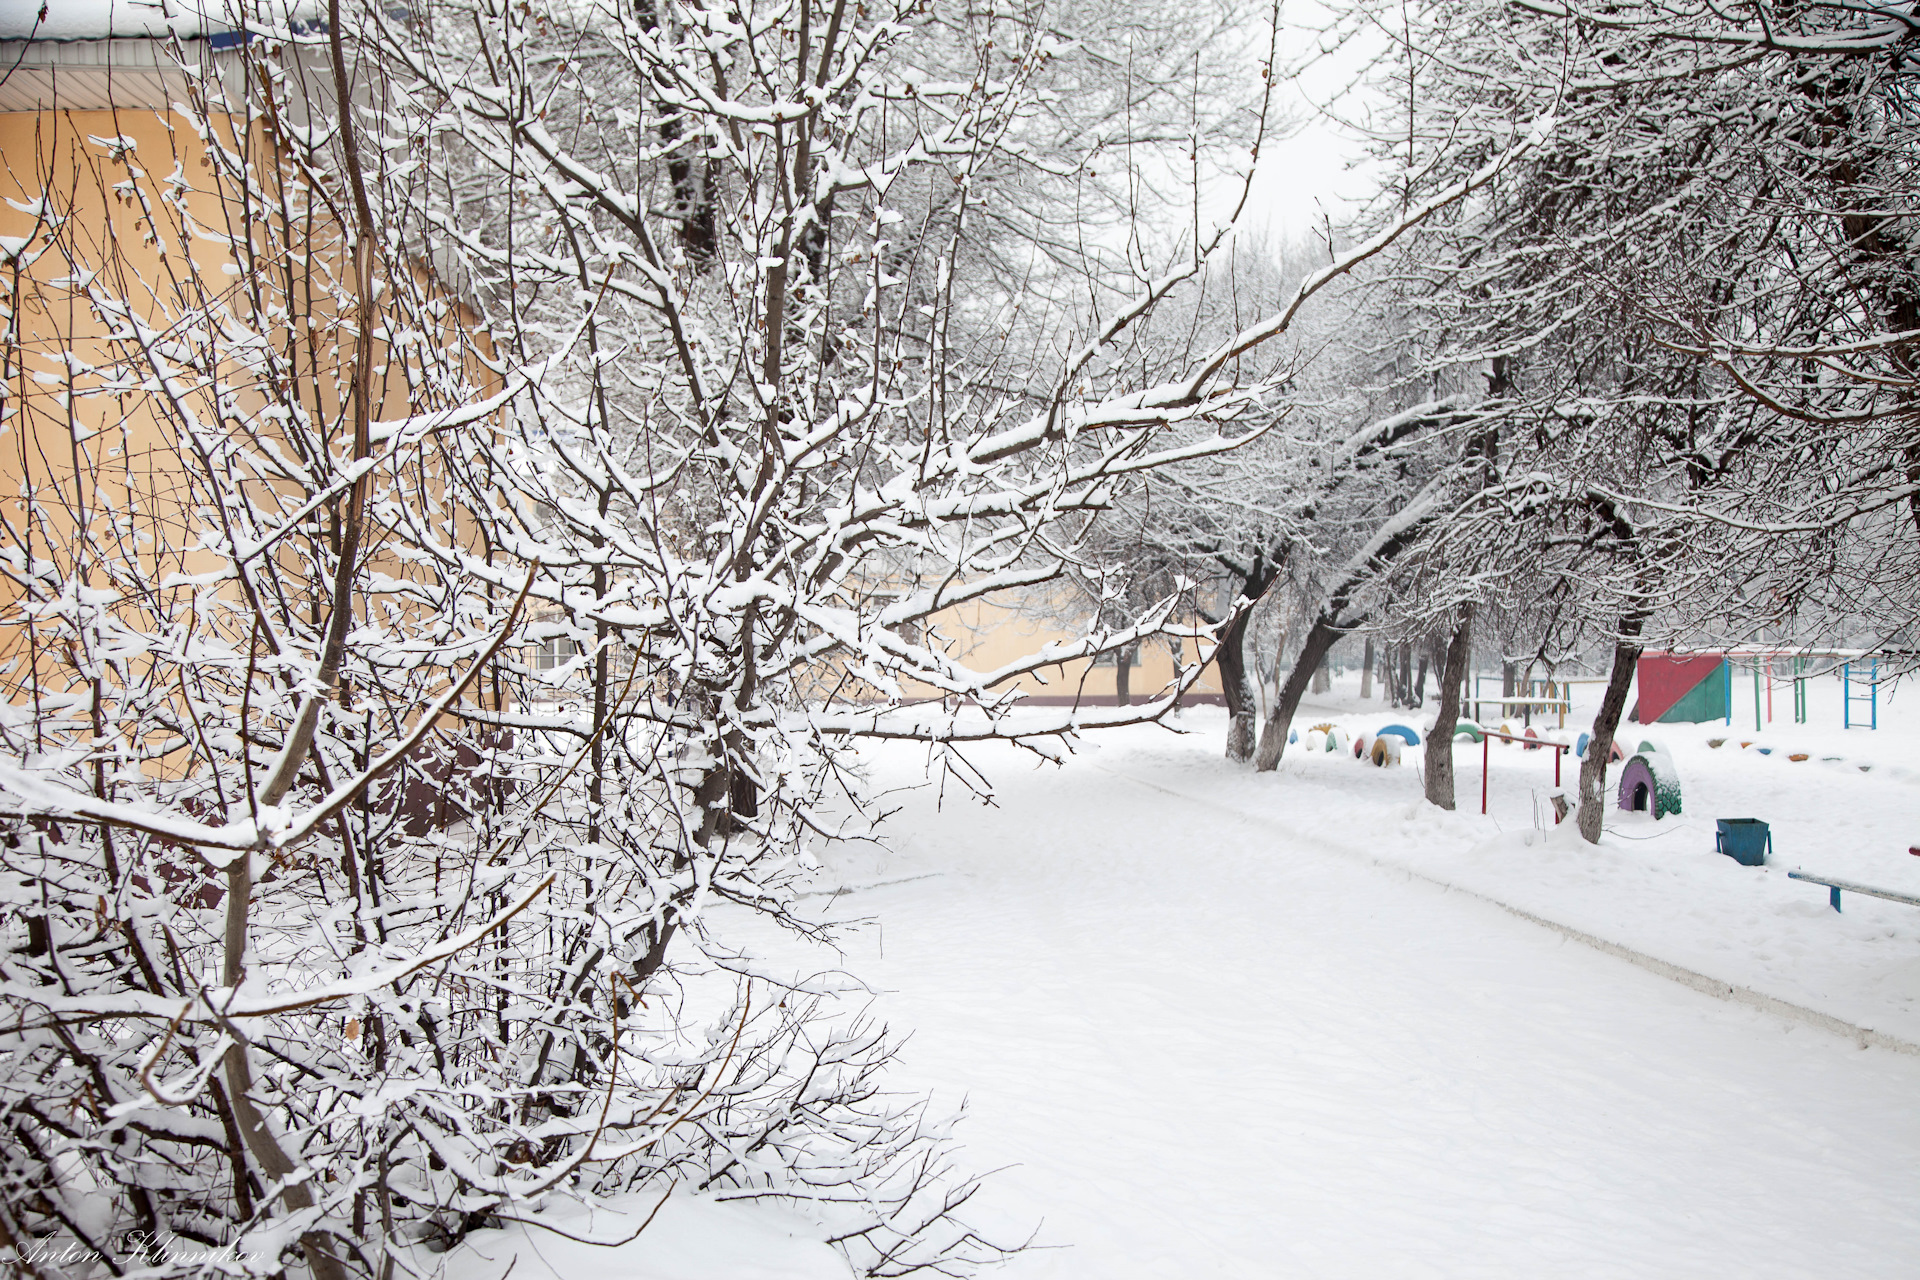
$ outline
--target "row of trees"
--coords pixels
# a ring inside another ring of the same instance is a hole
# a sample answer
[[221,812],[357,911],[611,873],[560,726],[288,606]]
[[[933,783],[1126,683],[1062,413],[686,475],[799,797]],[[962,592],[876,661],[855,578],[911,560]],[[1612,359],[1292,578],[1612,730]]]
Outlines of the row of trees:
[[[1647,5],[1599,15],[1549,6],[1440,7],[1407,33],[1407,49],[1428,66],[1401,104],[1412,126],[1409,187],[1471,161],[1482,119],[1519,99],[1554,115],[1553,140],[1482,208],[1453,220],[1410,256],[1408,282],[1430,358],[1485,367],[1504,457],[1435,536],[1425,560],[1491,571],[1501,590],[1536,614],[1543,647],[1609,646],[1609,680],[1580,784],[1582,834],[1599,837],[1605,760],[1641,647],[1650,640],[1791,638],[1912,649],[1917,429],[1910,366],[1919,331],[1911,220],[1902,216],[1915,161],[1910,19],[1894,8]],[[1470,76],[1429,61],[1438,49],[1472,49]]]
[[[1912,665],[1920,611],[1920,428],[1913,372],[1920,317],[1912,193],[1920,151],[1914,96],[1919,27],[1909,6],[1643,3],[1589,10],[1536,0],[1472,0],[1343,11],[1327,36],[1375,41],[1379,193],[1371,218],[1383,226],[1532,134],[1534,144],[1472,199],[1456,202],[1394,245],[1345,303],[1362,321],[1348,324],[1342,393],[1321,392],[1261,442],[1272,458],[1242,452],[1157,483],[1163,505],[1150,519],[1176,560],[1215,567],[1247,601],[1283,585],[1301,600],[1309,625],[1255,756],[1262,768],[1277,764],[1296,700],[1332,638],[1363,627],[1396,642],[1439,638],[1447,669],[1464,663],[1474,622],[1497,625],[1503,657],[1554,666],[1597,651],[1609,680],[1581,783],[1580,829],[1598,839],[1606,755],[1643,645],[1701,640],[1862,645]],[[1251,700],[1238,686],[1241,612],[1218,627],[1233,719],[1228,756],[1251,755]],[[1430,799],[1451,808],[1452,784],[1436,753],[1427,778]],[[1440,679],[1442,740],[1457,714],[1457,676]],[[1248,518],[1216,499],[1211,487],[1231,489]]]

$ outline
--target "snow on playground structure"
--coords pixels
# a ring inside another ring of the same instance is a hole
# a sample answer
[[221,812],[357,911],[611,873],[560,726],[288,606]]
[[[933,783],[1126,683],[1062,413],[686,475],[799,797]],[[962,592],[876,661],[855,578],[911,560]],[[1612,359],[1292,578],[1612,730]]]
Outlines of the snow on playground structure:
[[[1713,828],[1722,821],[1787,827],[1782,857],[1798,869],[1794,878],[1826,885],[1834,875],[1859,877],[1844,883],[1860,892],[1903,903],[1920,895],[1920,863],[1906,856],[1888,863],[1887,854],[1905,855],[1920,844],[1903,824],[1892,840],[1879,828],[1855,836],[1853,847],[1874,860],[1867,866],[1832,866],[1833,849],[1791,818],[1827,810],[1837,776],[1817,768],[1822,763],[1854,776],[1870,773],[1905,785],[1920,784],[1920,769],[1903,762],[1863,760],[1849,748],[1870,725],[1884,733],[1877,690],[1870,696],[1860,690],[1862,676],[1876,674],[1876,668],[1842,652],[1820,655],[1834,660],[1826,670],[1800,672],[1793,702],[1797,727],[1783,726],[1791,736],[1776,737],[1767,726],[1770,708],[1770,654],[1729,651],[1695,666],[1696,683],[1709,678],[1725,713],[1726,689],[1743,690],[1749,672],[1761,679],[1753,705],[1760,730],[1736,735],[1706,734],[1714,722],[1667,721],[1679,737],[1674,742],[1618,737],[1611,743],[1609,772],[1603,785],[1607,829],[1626,841],[1657,840],[1686,831],[1698,838],[1682,840],[1688,852],[1726,852],[1732,861],[1745,861]],[[1593,741],[1590,732],[1544,733],[1523,724],[1484,725],[1464,716],[1456,722],[1452,740],[1482,744],[1482,814],[1492,815],[1501,810],[1500,795],[1531,797],[1533,829],[1547,830],[1562,821],[1575,795],[1560,757],[1569,751],[1583,761]],[[1356,743],[1334,718],[1325,719],[1303,735],[1315,751],[1341,750],[1357,760],[1374,761],[1373,744],[1390,726],[1358,730]],[[1541,750],[1551,750],[1556,768],[1551,780],[1527,766],[1515,777],[1512,766]],[[1891,731],[1902,745],[1917,738],[1914,723],[1895,720]],[[1662,829],[1658,834],[1631,835],[1636,812]],[[1726,788],[1735,775],[1767,780],[1763,787]],[[1571,706],[1576,722],[1592,715],[1597,697],[1589,693],[1585,706]],[[1363,710],[1337,693],[1326,709]],[[1523,748],[1500,763],[1490,744]],[[1816,825],[1815,832],[1851,825],[1836,814],[1836,821]],[[1707,779],[1705,795],[1695,793],[1695,768]],[[1915,1000],[1920,1008],[1920,960],[1915,961]],[[1777,779],[1763,771],[1777,765],[1791,770]],[[1848,700],[1870,707],[1848,717]],[[1706,763],[1716,757],[1730,764],[1736,755],[1743,762],[1731,767]],[[1678,853],[1683,846],[1663,842],[1657,848]],[[1560,681],[1556,691],[1585,681]],[[1641,707],[1650,705],[1636,687]],[[1420,727],[1430,738],[1432,723]],[[1470,767],[1463,785],[1472,786]],[[1413,773],[1424,772],[1416,758]],[[1807,786],[1793,784],[1803,775]]]
[[1641,741],[1635,755],[1622,768],[1618,789],[1618,808],[1630,812],[1651,812],[1655,819],[1682,812],[1682,791],[1677,768],[1669,755],[1651,741]]
[[[1857,662],[1850,651],[1831,650],[1812,655],[1769,650],[1728,650],[1720,653],[1681,655],[1655,653],[1643,669],[1651,679],[1650,691],[1636,690],[1635,710],[1660,713],[1655,718],[1674,725],[1701,723],[1685,716],[1687,705],[1705,706],[1704,688],[1720,708],[1710,719],[1725,719],[1730,690],[1741,687],[1741,676],[1752,671],[1756,681],[1755,716],[1762,729],[1737,744],[1751,759],[1774,758],[1797,765],[1815,759],[1867,772],[1875,764],[1808,744],[1761,741],[1771,716],[1771,686],[1780,660],[1793,657],[1795,723],[1809,725],[1807,686],[1824,676],[1838,683],[1840,725],[1859,729],[1878,725],[1879,692],[1860,693],[1863,675],[1877,678],[1878,667]],[[1673,754],[1656,743],[1628,738],[1610,743],[1609,765],[1631,766],[1609,776],[1609,807],[1623,813],[1645,812],[1658,822],[1681,812],[1683,786]],[[1482,813],[1491,807],[1491,743],[1521,746],[1524,752],[1551,750],[1555,767],[1547,800],[1571,801],[1562,755],[1584,760],[1592,739],[1589,731],[1563,735],[1524,724],[1500,723],[1497,729],[1463,715],[1456,720],[1452,740],[1482,744]],[[1349,731],[1334,720],[1322,720],[1308,730],[1291,732],[1289,740],[1316,754],[1338,752],[1381,766],[1403,762],[1406,747],[1421,747],[1422,732],[1402,723]],[[1596,682],[1576,679],[1528,683],[1527,688],[1546,687],[1551,697],[1510,699],[1530,712],[1543,706],[1566,713],[1574,708],[1571,685]],[[1812,673],[1805,668],[1811,656],[1835,660],[1828,670]],[[1396,736],[1398,748],[1375,749],[1382,735]],[[1869,710],[1850,717],[1845,711],[1852,702],[1870,706]],[[1726,737],[1702,740],[1710,749],[1724,746]],[[1668,714],[1678,704],[1683,716]]]
[[[1367,761],[1378,767],[1401,765],[1406,749],[1421,746],[1422,734],[1403,723],[1391,723],[1374,730],[1362,730],[1350,737],[1334,722],[1321,722],[1308,729],[1304,745],[1308,752],[1349,754],[1356,760]],[[1499,730],[1484,729],[1474,721],[1462,718],[1456,724],[1453,741],[1478,741],[1483,747],[1482,788],[1482,814],[1487,813],[1489,768],[1486,752],[1493,741],[1522,744],[1527,750],[1549,749],[1553,752],[1555,793],[1562,785],[1562,755],[1576,750],[1572,744],[1540,734],[1529,726],[1524,735],[1516,734],[1504,723]],[[1289,743],[1300,742],[1297,731],[1289,733]],[[1619,750],[1616,744],[1614,758],[1619,759]]]

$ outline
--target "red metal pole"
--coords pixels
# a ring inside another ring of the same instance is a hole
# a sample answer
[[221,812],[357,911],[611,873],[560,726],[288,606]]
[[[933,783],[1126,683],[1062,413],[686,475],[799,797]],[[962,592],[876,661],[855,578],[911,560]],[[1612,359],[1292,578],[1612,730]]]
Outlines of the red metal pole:
[[1487,812],[1488,787],[1487,780],[1491,735],[1483,731],[1483,782],[1482,811],[1484,816]]

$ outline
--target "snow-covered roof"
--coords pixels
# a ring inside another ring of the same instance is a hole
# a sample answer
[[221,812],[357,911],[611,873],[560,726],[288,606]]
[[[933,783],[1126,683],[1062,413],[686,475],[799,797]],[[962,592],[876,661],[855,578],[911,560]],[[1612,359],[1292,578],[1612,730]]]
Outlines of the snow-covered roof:
[[219,38],[247,30],[309,24],[324,19],[322,0],[0,0],[0,41],[62,42],[112,39]]
[[227,0],[45,0],[43,18],[41,0],[0,0],[0,40],[64,41],[176,36],[190,39],[241,28],[241,5]]
[[[26,112],[49,109],[165,108],[180,96],[182,79],[180,40],[217,55],[239,46],[251,31],[297,28],[313,22],[320,12],[317,0],[43,0],[23,0],[0,0],[0,112]],[[189,52],[184,60],[206,66],[201,54]]]

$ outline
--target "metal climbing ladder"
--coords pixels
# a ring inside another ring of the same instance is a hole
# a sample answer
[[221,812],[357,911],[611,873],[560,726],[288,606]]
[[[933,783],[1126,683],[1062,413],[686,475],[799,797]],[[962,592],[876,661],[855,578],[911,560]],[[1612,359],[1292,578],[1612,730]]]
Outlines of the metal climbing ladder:
[[[1852,673],[1853,662],[1842,665],[1843,695],[1843,728],[1855,727],[1855,706],[1863,703],[1867,709],[1867,719],[1864,726],[1877,731],[1878,660],[1875,656],[1867,661],[1864,678],[1855,677]],[[1855,680],[1866,685],[1866,693],[1854,693]]]

